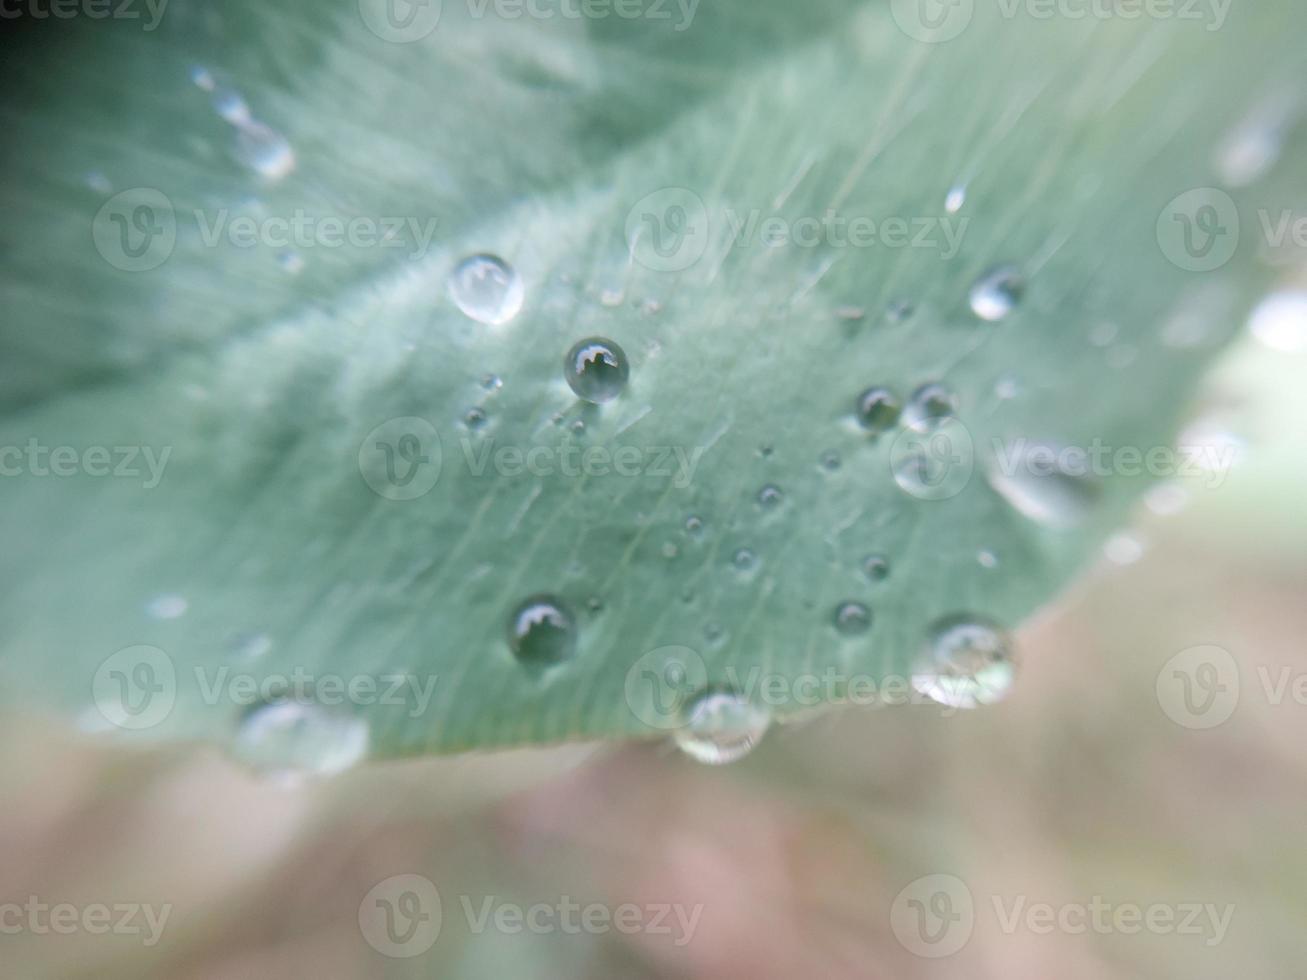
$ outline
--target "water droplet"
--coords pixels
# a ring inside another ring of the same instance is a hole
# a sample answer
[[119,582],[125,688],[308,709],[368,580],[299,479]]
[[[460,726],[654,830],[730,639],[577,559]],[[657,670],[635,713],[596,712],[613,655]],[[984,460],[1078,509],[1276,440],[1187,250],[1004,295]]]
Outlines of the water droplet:
[[1010,400],[1017,397],[1021,392],[1021,381],[1015,377],[1009,375],[1000,378],[995,382],[994,391],[996,397],[1001,400]]
[[623,350],[613,341],[598,337],[591,337],[578,342],[569,351],[564,360],[564,373],[567,383],[578,397],[591,403],[604,403],[617,397],[627,385],[630,373],[630,364]]
[[905,321],[911,317],[915,311],[914,305],[910,302],[906,300],[897,300],[890,303],[886,310],[886,318],[892,323],[900,323]]
[[765,708],[753,705],[740,695],[723,691],[709,691],[699,696],[688,706],[683,727],[677,730],[674,741],[682,751],[696,761],[708,764],[723,764],[733,762],[747,755],[763,737],[770,724],[770,714]]
[[820,466],[826,471],[833,472],[839,469],[842,464],[842,459],[839,453],[834,450],[828,450],[823,452],[819,459]]
[[465,315],[481,323],[492,325],[502,325],[515,317],[523,306],[525,295],[524,283],[515,269],[498,256],[487,254],[476,254],[463,259],[451,272],[447,281],[447,294]]
[[113,188],[112,182],[102,172],[96,171],[92,171],[85,176],[86,184],[88,188],[97,193],[104,194],[108,194],[112,192]]
[[1003,266],[988,272],[974,283],[969,294],[970,306],[975,315],[986,321],[998,321],[1009,315],[1020,300],[1025,288],[1025,282],[1018,270],[1012,266]]
[[871,433],[879,435],[897,424],[902,410],[902,405],[899,399],[890,389],[880,386],[874,386],[859,394],[856,409],[858,420],[862,427]]
[[773,454],[774,450],[772,445],[768,444],[761,444],[758,448],[758,454],[760,457],[767,458]]
[[711,621],[706,623],[703,629],[703,634],[706,641],[713,645],[719,645],[725,636],[725,629],[718,621]]
[[774,484],[767,484],[761,488],[758,493],[757,498],[759,505],[765,509],[774,509],[783,501],[784,495],[781,489]]
[[883,580],[889,575],[890,565],[888,560],[884,555],[874,554],[866,557],[863,562],[862,568],[867,577],[875,582]]
[[530,596],[519,605],[508,620],[508,636],[510,647],[520,662],[535,667],[544,667],[563,662],[573,655],[576,643],[576,630],[574,618],[559,598],[545,594]]
[[977,554],[977,560],[980,565],[987,569],[992,569],[998,567],[999,563],[998,557],[992,550],[982,549]]
[[835,627],[841,635],[850,636],[859,635],[866,632],[871,627],[872,615],[870,609],[864,604],[854,601],[845,601],[835,608],[833,619]]
[[983,617],[964,614],[943,618],[931,628],[913,671],[912,684],[917,691],[948,707],[969,709],[1001,700],[1011,689],[1015,673],[1010,640],[1003,629]]
[[175,594],[161,594],[152,598],[146,605],[146,613],[150,618],[160,620],[169,620],[179,618],[187,612],[189,605],[188,601],[185,597]]
[[190,70],[190,81],[203,91],[210,92],[214,91],[215,85],[215,81],[211,73],[205,67],[196,65]]
[[260,122],[252,121],[238,127],[236,138],[236,155],[239,161],[260,175],[270,180],[280,180],[295,168],[296,160],[294,152],[288,140],[281,133]]
[[573,421],[570,427],[572,432],[577,435],[583,435],[586,430],[586,425],[584,420],[578,418]]
[[733,563],[736,568],[741,571],[750,571],[756,566],[757,558],[754,552],[747,548],[740,548],[735,553],[733,557]]
[[251,708],[242,718],[232,744],[232,753],[236,758],[263,773],[280,777],[321,776],[334,774],[346,770],[366,756],[369,744],[369,730],[366,722],[345,712],[328,708],[316,703],[282,698],[265,702]]
[[692,537],[698,538],[702,535],[704,524],[703,520],[696,515],[689,515],[685,522],[685,531]]
[[463,418],[464,424],[470,429],[474,431],[478,430],[484,427],[488,420],[485,412],[481,408],[473,407],[466,412]]
[[679,553],[679,549],[675,543],[670,541],[664,543],[661,550],[664,557],[670,559],[677,557]]
[[591,596],[587,602],[587,608],[592,614],[596,614],[602,611],[605,605],[599,596]]
[[905,425],[916,431],[928,431],[936,428],[957,414],[957,396],[947,387],[939,383],[928,383],[917,388],[910,397],[903,411],[902,420]]
[[1081,523],[1092,509],[1099,495],[1099,485],[1091,478],[1087,457],[1073,460],[1070,454],[1055,445],[1018,440],[996,456],[988,477],[991,487],[1018,512],[1033,521],[1053,528],[1068,528]]
[[482,388],[488,391],[494,391],[498,390],[502,387],[503,383],[500,377],[494,374],[487,374],[481,380],[481,384]]
[[948,214],[956,214],[962,207],[965,203],[967,194],[967,188],[963,185],[956,185],[948,191],[945,201],[945,209]]
[[1255,339],[1265,346],[1273,350],[1286,353],[1307,353],[1307,290],[1283,290],[1272,294],[1260,302],[1251,315],[1248,327]]
[[624,300],[624,293],[622,289],[616,288],[605,288],[600,295],[600,304],[607,307],[618,307]]

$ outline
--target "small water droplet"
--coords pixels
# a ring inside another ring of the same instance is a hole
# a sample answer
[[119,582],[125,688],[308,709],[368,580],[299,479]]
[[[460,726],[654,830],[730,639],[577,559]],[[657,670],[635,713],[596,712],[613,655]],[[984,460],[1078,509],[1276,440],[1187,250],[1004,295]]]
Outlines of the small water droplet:
[[1025,288],[1025,282],[1018,270],[1012,266],[1002,266],[986,273],[972,285],[969,295],[970,306],[974,314],[985,321],[998,321],[1009,315],[1021,299]]
[[757,561],[756,554],[751,550],[747,548],[740,548],[734,554],[733,559],[733,563],[736,568],[741,571],[749,571],[756,567]]
[[760,742],[770,724],[770,714],[765,708],[753,705],[740,695],[724,691],[707,691],[689,704],[683,727],[677,730],[674,741],[682,751],[696,761],[708,764],[725,764],[743,758]]
[[884,555],[874,554],[866,557],[863,562],[862,568],[867,577],[873,581],[882,581],[888,576],[890,569],[890,562]]
[[623,290],[616,288],[605,288],[600,295],[600,304],[607,307],[616,307],[622,304],[624,300],[624,294]]
[[486,425],[488,419],[486,413],[480,408],[474,407],[467,410],[463,418],[464,424],[470,429],[474,431],[481,429]]
[[1019,396],[1021,392],[1021,381],[1015,377],[1009,375],[999,378],[996,382],[994,388],[994,392],[997,398],[1001,400],[1010,400]]
[[859,423],[869,432],[878,435],[893,427],[899,420],[902,410],[901,400],[889,389],[882,386],[874,386],[861,393],[857,401],[856,412]]
[[215,81],[211,73],[205,67],[197,65],[190,70],[190,81],[203,91],[209,92],[213,92],[215,88]]
[[1037,523],[1056,528],[1068,528],[1081,523],[1093,508],[1099,496],[1099,485],[1091,477],[1087,457],[1083,461],[1084,465],[1073,468],[1071,455],[1056,445],[1019,440],[997,455],[988,476],[991,487],[1018,512]]
[[111,181],[101,172],[97,171],[93,171],[85,175],[85,180],[88,188],[97,193],[104,194],[108,194],[112,192],[113,186]]
[[692,537],[698,538],[702,535],[704,524],[703,520],[696,515],[689,515],[685,522],[685,531]]
[[538,594],[525,599],[511,614],[508,625],[508,637],[510,648],[521,663],[535,667],[544,667],[560,663],[570,658],[574,652],[577,638],[574,618],[559,598],[546,594]]
[[990,620],[974,615],[965,614],[943,618],[931,628],[913,670],[912,685],[919,692],[948,707],[969,709],[1001,700],[1011,689],[1015,673],[1010,640],[1005,631]]
[[572,432],[577,435],[583,435],[586,430],[586,425],[583,419],[578,418],[573,421],[570,427]]
[[524,305],[525,287],[521,277],[514,268],[498,256],[487,254],[476,254],[463,259],[450,273],[446,285],[448,294],[460,311],[472,319],[488,325],[502,325],[515,317]]
[[870,609],[864,604],[854,601],[845,601],[835,608],[833,619],[836,630],[844,636],[853,636],[865,633],[871,627],[872,615]]
[[591,403],[604,403],[617,397],[627,385],[630,373],[630,364],[623,350],[613,341],[598,337],[592,337],[575,343],[564,359],[564,373],[567,383],[578,397]]
[[220,117],[229,123],[238,127],[247,125],[254,121],[248,105],[240,94],[236,90],[223,88],[214,92],[212,103],[214,109]]
[[774,450],[772,445],[764,443],[758,447],[758,454],[760,457],[767,458],[773,454]]
[[1285,353],[1307,353],[1307,290],[1283,290],[1274,293],[1262,300],[1252,313],[1249,323],[1249,329],[1255,339],[1269,349]]
[[714,621],[710,621],[703,627],[703,634],[706,641],[713,645],[717,645],[725,638],[725,630],[721,623]]
[[783,501],[784,495],[781,489],[774,484],[767,484],[760,489],[757,496],[757,500],[760,506],[766,509],[774,509]]
[[933,430],[957,414],[957,396],[948,388],[940,383],[928,383],[917,388],[910,396],[902,414],[903,424],[918,432]]
[[977,560],[980,565],[987,569],[992,569],[998,567],[999,563],[998,557],[992,550],[982,549],[977,554]]
[[488,391],[494,391],[498,390],[502,387],[503,383],[500,377],[494,374],[486,374],[481,380],[481,384],[482,388]]
[[605,605],[599,596],[592,596],[587,601],[587,608],[592,614],[596,614],[602,611]]
[[679,549],[675,543],[670,541],[664,543],[662,546],[662,553],[665,558],[670,559],[677,557],[679,553]]
[[296,158],[289,141],[280,133],[263,123],[255,120],[237,127],[235,155],[239,161],[263,177],[272,180],[280,180],[295,168]]
[[834,450],[828,450],[823,452],[819,459],[819,463],[822,468],[829,472],[833,472],[839,469],[842,464],[842,459],[839,453]]
[[146,605],[146,613],[150,618],[160,620],[169,620],[179,618],[187,612],[189,605],[188,601],[185,597],[175,594],[161,594],[152,598]]
[[965,203],[967,194],[967,188],[963,185],[956,185],[948,191],[945,201],[945,209],[948,214],[956,214],[962,207]]
[[890,303],[886,310],[886,318],[892,323],[900,323],[905,321],[911,317],[915,311],[915,307],[910,301],[904,300],[897,300]]
[[345,712],[328,708],[316,703],[282,698],[261,703],[248,710],[241,720],[232,744],[232,753],[236,758],[264,774],[282,777],[323,776],[343,772],[366,756],[369,744],[369,730],[366,722]]

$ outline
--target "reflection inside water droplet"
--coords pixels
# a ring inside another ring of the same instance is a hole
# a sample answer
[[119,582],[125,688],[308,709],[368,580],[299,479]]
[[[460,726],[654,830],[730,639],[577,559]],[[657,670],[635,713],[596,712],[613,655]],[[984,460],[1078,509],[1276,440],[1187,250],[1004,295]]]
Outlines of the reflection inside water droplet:
[[564,360],[564,372],[567,383],[578,397],[591,403],[603,403],[616,398],[626,386],[630,375],[630,364],[622,348],[613,341],[598,337],[593,337],[577,342],[569,351]]
[[560,599],[551,595],[541,594],[530,597],[519,604],[510,617],[508,627],[509,644],[515,656],[525,665],[543,667],[561,663],[573,655],[577,638],[574,618]]
[[1025,286],[1024,279],[1014,266],[1002,266],[985,274],[973,284],[969,294],[970,307],[977,317],[987,321],[998,321],[1009,315],[1016,306],[1024,292]]
[[487,254],[476,254],[463,259],[450,273],[446,284],[448,295],[463,313],[472,319],[488,325],[502,325],[515,317],[523,306],[525,295],[524,283],[515,269],[498,256]]
[[1015,673],[1010,640],[1003,629],[983,617],[965,614],[944,618],[932,627],[914,666],[912,684],[917,691],[948,707],[969,709],[1001,700],[1011,689]]
[[844,636],[850,636],[859,635],[866,632],[871,626],[872,618],[870,609],[862,603],[854,601],[845,601],[836,608],[833,616],[833,620],[836,630]]
[[688,705],[683,726],[675,733],[675,742],[683,752],[698,762],[709,764],[723,764],[733,762],[747,755],[761,740],[770,724],[770,713],[764,708],[753,705],[740,695],[723,691],[710,691],[699,696]]

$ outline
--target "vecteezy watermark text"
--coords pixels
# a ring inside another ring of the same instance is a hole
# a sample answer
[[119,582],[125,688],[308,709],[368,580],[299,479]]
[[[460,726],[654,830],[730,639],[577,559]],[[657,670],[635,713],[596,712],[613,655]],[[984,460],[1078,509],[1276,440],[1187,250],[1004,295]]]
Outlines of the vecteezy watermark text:
[[76,934],[141,936],[143,946],[152,947],[158,943],[173,908],[171,904],[156,905],[137,903],[49,903],[32,894],[23,902],[0,903],[0,935],[71,935]]
[[79,475],[128,479],[141,479],[143,488],[152,489],[159,485],[172,452],[172,446],[157,448],[150,446],[122,445],[109,446],[95,445],[79,449],[69,445],[49,446],[32,436],[24,445],[0,445],[0,477],[48,477],[65,478]]
[[26,17],[35,20],[65,20],[83,17],[94,20],[112,19],[117,20],[144,20],[143,30],[149,32],[157,28],[163,16],[169,0],[0,0],[0,20],[12,20]]

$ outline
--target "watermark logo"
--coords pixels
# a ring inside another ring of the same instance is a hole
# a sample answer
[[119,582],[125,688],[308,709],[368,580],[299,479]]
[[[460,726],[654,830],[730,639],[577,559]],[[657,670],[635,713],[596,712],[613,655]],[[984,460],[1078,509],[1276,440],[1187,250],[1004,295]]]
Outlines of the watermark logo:
[[1156,695],[1163,712],[1174,722],[1188,729],[1210,729],[1225,723],[1234,713],[1240,698],[1240,676],[1237,663],[1229,652],[1215,645],[1198,645],[1180,651],[1164,664],[1156,679]]
[[173,909],[171,904],[156,905],[137,903],[90,903],[83,905],[68,903],[48,903],[33,894],[22,903],[14,902],[0,904],[0,935],[73,935],[79,933],[94,935],[139,936],[144,947],[154,947],[159,942]]
[[897,939],[910,952],[923,958],[941,958],[955,954],[970,940],[975,924],[974,898],[966,883],[954,875],[938,873],[919,877],[903,888],[894,899],[890,911],[890,925]]
[[101,715],[111,724],[121,729],[138,730],[149,728],[165,721],[174,707],[177,690],[175,665],[168,654],[155,646],[136,645],[119,650],[104,660],[95,673],[92,684],[93,701]]
[[891,0],[891,13],[900,30],[913,39],[927,43],[942,43],[954,39],[968,27],[974,14],[974,0]]
[[442,0],[359,0],[358,5],[360,15],[364,24],[375,36],[386,42],[403,44],[419,41],[428,36],[437,28],[442,10]]
[[150,33],[157,28],[163,16],[169,0],[0,0],[0,20],[14,20],[26,17],[35,20],[87,18],[93,20],[144,20],[143,30]]
[[1240,218],[1235,202],[1228,194],[1216,188],[1202,187],[1188,190],[1171,200],[1161,212],[1156,223],[1156,238],[1164,256],[1179,269],[1192,272],[1208,272],[1223,267],[1234,256],[1240,237]]
[[667,187],[647,195],[636,203],[628,213],[625,226],[626,240],[632,258],[650,270],[663,272],[683,271],[691,266],[703,256],[709,242],[710,228],[707,210],[701,198],[687,188]]
[[628,706],[636,718],[653,729],[665,731],[682,727],[686,718],[685,709],[691,699],[706,690],[708,677],[705,662],[698,652],[688,647],[671,645],[650,650],[633,663],[627,672],[625,680],[625,697]]
[[372,490],[384,498],[397,501],[413,500],[425,495],[434,487],[441,473],[443,457],[441,442],[434,426],[421,417],[401,417],[389,420],[373,429],[365,438],[358,451],[358,466],[363,479]]
[[25,445],[0,445],[0,477],[64,478],[81,475],[97,478],[106,477],[141,480],[143,489],[153,489],[159,485],[172,452],[172,446],[165,446],[157,451],[152,446],[90,446],[81,450],[69,445],[49,446],[32,436]]
[[358,915],[359,927],[366,942],[376,951],[390,958],[410,958],[422,955],[432,947],[438,939],[443,922],[443,912],[440,894],[434,883],[419,874],[401,874],[384,879],[370,890],[360,904]]
[[970,432],[958,419],[949,417],[928,428],[904,427],[892,442],[890,453],[890,464],[894,480],[903,491],[918,499],[932,501],[950,499],[962,491],[970,481],[975,465],[975,448]]
[[177,223],[171,200],[156,188],[139,187],[122,191],[107,200],[101,207],[92,221],[92,237],[96,250],[113,267],[125,272],[143,272],[157,268],[170,257],[176,244]]

